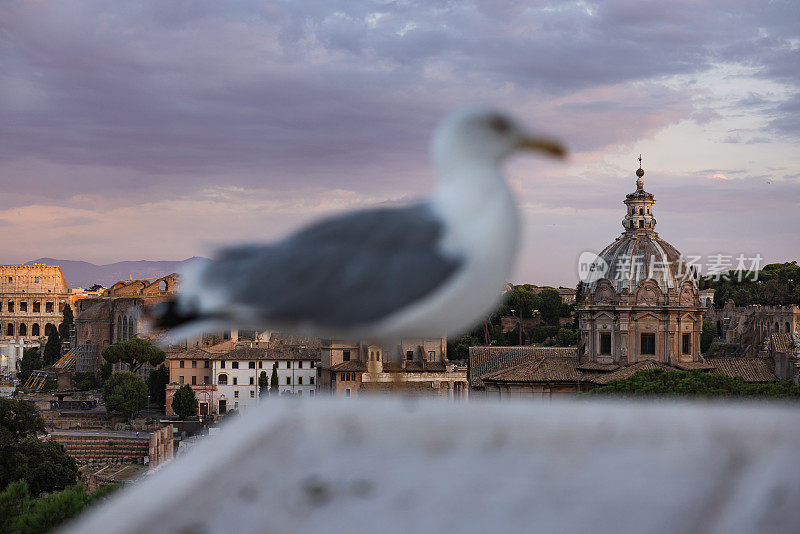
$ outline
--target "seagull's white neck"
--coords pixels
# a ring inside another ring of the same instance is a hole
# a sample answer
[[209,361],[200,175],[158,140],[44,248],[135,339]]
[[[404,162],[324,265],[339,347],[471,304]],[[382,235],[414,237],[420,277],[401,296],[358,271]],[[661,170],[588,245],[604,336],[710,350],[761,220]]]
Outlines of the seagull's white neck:
[[516,250],[518,238],[518,214],[516,205],[496,163],[488,161],[473,161],[469,164],[449,167],[438,175],[439,182],[432,199],[432,203],[439,216],[447,221],[447,235],[443,244],[446,250],[453,253],[469,250],[480,256],[490,254],[504,258],[513,257]]

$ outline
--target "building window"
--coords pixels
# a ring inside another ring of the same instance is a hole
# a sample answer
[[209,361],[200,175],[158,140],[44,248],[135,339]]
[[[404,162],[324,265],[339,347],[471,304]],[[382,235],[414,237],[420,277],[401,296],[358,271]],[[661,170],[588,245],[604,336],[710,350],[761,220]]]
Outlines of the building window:
[[38,301],[33,301],[33,313],[40,313],[40,302]]
[[639,228],[643,228],[644,226],[644,222],[643,220],[639,220]]
[[640,353],[646,355],[655,355],[655,333],[642,333],[640,340],[641,344],[641,348]]
[[228,378],[226,374],[220,374],[218,377],[218,384],[221,385],[227,385],[228,381]]
[[256,367],[256,362],[254,361],[250,361],[248,366],[250,370],[251,369],[255,369]]
[[19,302],[19,308],[20,312],[27,312],[27,301],[23,301],[25,300]]
[[238,377],[233,377],[233,385],[238,385]]
[[286,385],[291,385],[291,377],[286,377]]
[[430,351],[428,352],[429,360],[431,362],[435,361],[435,351]]
[[234,398],[239,398],[239,390],[235,390],[234,393]]
[[303,368],[303,361],[299,361],[298,364],[298,368],[301,369]]
[[209,376],[204,376],[203,379],[203,383],[204,385],[208,385],[209,383]]
[[249,385],[254,385],[254,377],[250,376],[252,377],[249,377]]
[[197,377],[198,376],[194,375],[192,377],[192,385],[197,385]]
[[225,361],[221,361],[220,363],[220,367],[223,369],[225,369],[226,365],[226,362]]
[[194,359],[191,363],[191,367],[193,368],[197,368],[197,361],[195,360]]
[[34,283],[40,283],[40,277],[36,276],[38,277],[34,277]]
[[210,363],[207,359],[205,362],[204,360],[204,368],[208,369],[210,367]]
[[232,361],[231,368],[234,369],[238,369],[239,367],[239,363],[238,361],[234,361],[233,363]]
[[262,363],[260,360],[258,363],[258,369],[262,369]]
[[611,354],[611,333],[600,333],[600,354],[607,355]]
[[351,357],[350,352],[350,350],[344,350],[342,353],[343,361],[350,361]]
[[414,351],[412,350],[408,350],[410,351],[406,351],[406,358],[409,362],[410,361],[414,359]]
[[286,361],[288,362],[286,362],[286,367],[287,369],[291,369],[291,362]]
[[298,385],[303,385],[303,377],[301,376],[299,377],[298,378]]
[[239,405],[238,401],[234,403],[234,409],[238,409]]
[[309,383],[312,385],[314,385],[315,381],[315,377],[311,376],[310,378],[309,376]]
[[185,362],[182,360],[180,360],[179,363],[179,368],[184,368],[185,366]]
[[682,354],[691,354],[691,333],[682,333]]
[[250,393],[250,398],[254,398],[255,396],[255,392],[251,390]]
[[184,383],[184,376],[182,375],[180,376],[179,377],[179,384],[183,385]]
[[313,368],[315,368],[315,362],[313,361],[310,362],[310,367]]

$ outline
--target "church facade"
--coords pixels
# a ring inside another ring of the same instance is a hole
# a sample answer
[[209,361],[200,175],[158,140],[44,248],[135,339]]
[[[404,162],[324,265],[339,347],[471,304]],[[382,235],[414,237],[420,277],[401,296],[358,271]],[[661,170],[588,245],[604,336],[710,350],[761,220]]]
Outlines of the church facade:
[[636,190],[625,197],[626,213],[622,222],[624,232],[600,253],[591,267],[583,304],[579,307],[580,341],[578,356],[581,362],[624,366],[650,360],[670,365],[681,364],[685,368],[694,363],[702,365],[700,346],[704,308],[698,291],[696,271],[684,261],[677,249],[659,237],[655,230],[656,224],[653,208],[655,201],[654,195],[643,189],[644,172],[641,167],[637,171]]

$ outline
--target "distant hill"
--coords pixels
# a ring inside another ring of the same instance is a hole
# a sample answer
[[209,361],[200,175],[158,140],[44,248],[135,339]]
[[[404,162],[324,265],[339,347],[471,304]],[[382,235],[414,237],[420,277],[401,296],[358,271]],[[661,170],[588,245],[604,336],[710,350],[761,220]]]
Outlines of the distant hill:
[[30,264],[39,263],[60,266],[67,280],[68,285],[72,288],[79,287],[87,288],[96,283],[107,287],[118,281],[127,279],[131,276],[135,278],[157,278],[177,271],[188,262],[199,258],[191,258],[179,261],[125,261],[104,265],[96,265],[88,262],[47,258],[41,258],[25,263]]

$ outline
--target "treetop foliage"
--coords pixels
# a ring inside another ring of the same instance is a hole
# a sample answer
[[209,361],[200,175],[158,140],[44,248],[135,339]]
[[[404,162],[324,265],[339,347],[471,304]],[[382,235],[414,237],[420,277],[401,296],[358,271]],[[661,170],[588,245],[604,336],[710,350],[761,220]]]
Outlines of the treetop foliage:
[[102,355],[106,362],[113,363],[120,362],[126,364],[131,372],[134,372],[146,363],[155,367],[164,362],[166,355],[158,346],[147,340],[139,338],[135,338],[128,340],[115,343],[110,345],[103,350]]
[[173,410],[180,419],[184,420],[197,415],[198,411],[198,401],[193,389],[188,385],[182,385],[175,393],[172,400],[171,406]]
[[697,371],[667,371],[658,369],[640,371],[626,379],[613,381],[604,386],[593,389],[589,394],[600,395],[617,395],[641,397],[714,397],[781,398],[800,398],[800,387],[791,381],[764,383],[749,383],[738,377],[732,377],[722,374]]
[[793,262],[769,264],[759,271],[747,271],[739,282],[736,271],[729,271],[726,279],[714,280],[710,275],[700,279],[700,289],[715,289],[714,306],[721,309],[730,298],[738,306],[744,306],[752,304],[771,305],[784,305],[795,304],[800,305],[800,268],[795,260]]
[[103,398],[106,404],[108,410],[121,412],[130,418],[138,412],[147,407],[147,387],[142,379],[130,372],[115,372],[106,382],[103,388]]

